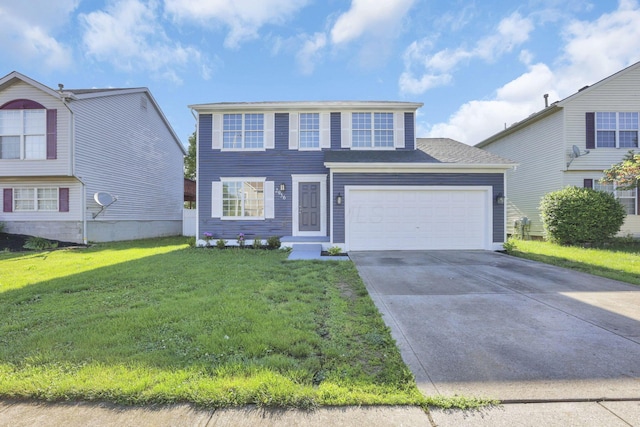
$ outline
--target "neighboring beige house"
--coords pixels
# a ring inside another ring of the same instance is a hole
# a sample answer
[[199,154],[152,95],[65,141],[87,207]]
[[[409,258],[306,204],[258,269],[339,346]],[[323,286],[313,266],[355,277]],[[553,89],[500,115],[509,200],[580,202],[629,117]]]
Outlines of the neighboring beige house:
[[640,236],[640,202],[637,189],[629,191],[618,191],[614,185],[604,186],[598,183],[603,171],[621,160],[629,150],[638,150],[638,142],[640,103],[640,61],[590,86],[586,86],[571,96],[550,105],[538,112],[477,144],[476,147],[515,161],[520,165],[514,170],[507,171],[507,233],[513,233],[515,220],[526,216],[530,221],[530,235],[535,236],[544,235],[538,208],[541,199],[546,193],[570,186],[590,187],[613,192],[626,208],[627,216],[621,231],[622,235]]
[[0,79],[0,219],[8,233],[25,234],[72,242],[105,241],[122,240],[182,234],[183,181],[183,146],[147,88],[105,89],[51,89],[17,72],[13,72]]

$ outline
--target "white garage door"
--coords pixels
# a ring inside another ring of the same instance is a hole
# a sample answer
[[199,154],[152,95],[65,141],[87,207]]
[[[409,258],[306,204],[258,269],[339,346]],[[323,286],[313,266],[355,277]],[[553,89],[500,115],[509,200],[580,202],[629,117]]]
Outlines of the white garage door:
[[347,190],[345,198],[347,212],[345,230],[348,250],[417,250],[440,249],[489,249],[488,237],[490,230],[487,189],[460,189],[428,187],[413,188],[373,189],[360,187]]

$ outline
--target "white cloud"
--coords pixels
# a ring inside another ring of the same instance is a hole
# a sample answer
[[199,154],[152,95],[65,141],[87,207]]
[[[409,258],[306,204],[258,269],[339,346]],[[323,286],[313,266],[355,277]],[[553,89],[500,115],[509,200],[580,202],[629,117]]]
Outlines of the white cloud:
[[[414,41],[405,51],[405,69],[400,78],[399,84],[401,92],[411,94],[420,94],[435,86],[449,83],[453,78],[452,72],[461,62],[475,58],[490,62],[494,61],[499,57],[513,50],[518,46],[527,41],[531,32],[535,28],[530,18],[524,18],[516,12],[501,21],[497,27],[496,32],[479,40],[470,50],[462,47],[454,49],[445,49],[432,54],[433,42],[429,39]],[[421,76],[415,77],[416,68]]]
[[204,26],[213,26],[221,24],[229,26],[229,32],[225,40],[225,46],[231,48],[237,48],[242,42],[258,38],[260,28],[267,24],[282,24],[307,4],[308,0],[200,0],[165,0],[165,11],[178,20],[184,20],[196,22]]
[[325,33],[316,33],[312,36],[304,36],[304,42],[302,47],[298,52],[296,58],[299,66],[302,73],[307,75],[313,72],[316,64],[320,59],[322,50],[324,49],[327,43],[327,38]]
[[[565,27],[563,35],[564,44],[561,57],[556,60],[556,66],[553,70],[544,64],[529,65],[534,55],[526,49],[520,53],[520,60],[529,66],[529,71],[498,89],[493,99],[487,100],[473,100],[465,103],[445,122],[431,125],[423,123],[419,124],[419,129],[427,135],[434,137],[450,137],[469,144],[475,144],[513,123],[524,119],[544,107],[542,95],[548,92],[550,102],[564,98],[578,91],[581,87],[595,83],[604,78],[639,60],[640,56],[637,49],[637,40],[640,40],[640,9],[636,0],[621,0],[616,11],[602,15],[594,21],[572,21]],[[524,35],[515,29],[513,41],[522,40]]]
[[61,0],[54,2],[47,0],[35,0],[28,2],[18,2],[11,0],[0,0],[0,43],[3,47],[3,55],[9,56],[12,61],[27,63],[38,61],[46,70],[56,70],[69,68],[73,64],[71,47],[59,41],[56,37],[57,32],[67,24],[72,13],[78,6],[79,0]]
[[204,57],[198,49],[170,41],[158,20],[156,2],[152,1],[145,4],[138,0],[119,0],[106,9],[80,15],[79,18],[84,28],[83,42],[86,50],[86,54],[100,61],[108,62],[117,68],[126,71],[135,71],[146,70],[151,71],[154,77],[169,80],[179,84],[183,83],[177,71],[192,65],[201,69],[204,79],[211,73]]
[[378,34],[382,32],[387,34],[391,31],[395,31],[415,1],[416,0],[389,0],[373,2],[366,0],[352,0],[351,9],[340,16],[339,16],[331,31],[331,39],[332,43],[337,44],[347,43],[366,34]]

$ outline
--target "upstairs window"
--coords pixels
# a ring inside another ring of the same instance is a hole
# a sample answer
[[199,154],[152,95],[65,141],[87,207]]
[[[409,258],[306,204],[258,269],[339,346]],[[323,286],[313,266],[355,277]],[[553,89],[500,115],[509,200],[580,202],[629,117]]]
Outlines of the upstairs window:
[[320,148],[320,113],[300,113],[299,118],[299,148]]
[[394,138],[393,113],[378,112],[372,113],[359,113],[352,113],[352,137],[351,146],[356,148],[360,147],[365,148],[394,147]]
[[637,112],[598,112],[595,114],[596,136],[596,147],[601,148],[634,148],[638,147],[638,139],[639,121]]
[[260,149],[264,148],[264,114],[223,114],[223,149]]
[[47,159],[47,115],[45,109],[8,109],[6,110],[0,110],[0,159]]

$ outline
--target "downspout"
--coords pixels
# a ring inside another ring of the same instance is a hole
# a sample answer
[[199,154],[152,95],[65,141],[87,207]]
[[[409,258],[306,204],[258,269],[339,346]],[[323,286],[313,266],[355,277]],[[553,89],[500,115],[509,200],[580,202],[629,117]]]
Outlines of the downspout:
[[199,129],[199,114],[195,114],[193,109],[191,109],[191,113],[194,118],[196,122],[195,126],[196,136],[196,184],[196,233],[195,237],[197,246],[199,232],[199,217],[200,207],[199,184]]
[[81,211],[83,228],[82,231],[82,239],[85,246],[88,242],[87,233],[86,202],[86,185],[80,177],[76,176],[75,163],[75,116],[68,104],[69,95],[62,92],[63,86],[59,84],[60,90],[60,98],[63,104],[68,110],[70,115],[69,118],[69,165],[70,175],[78,180],[82,186],[82,196]]

